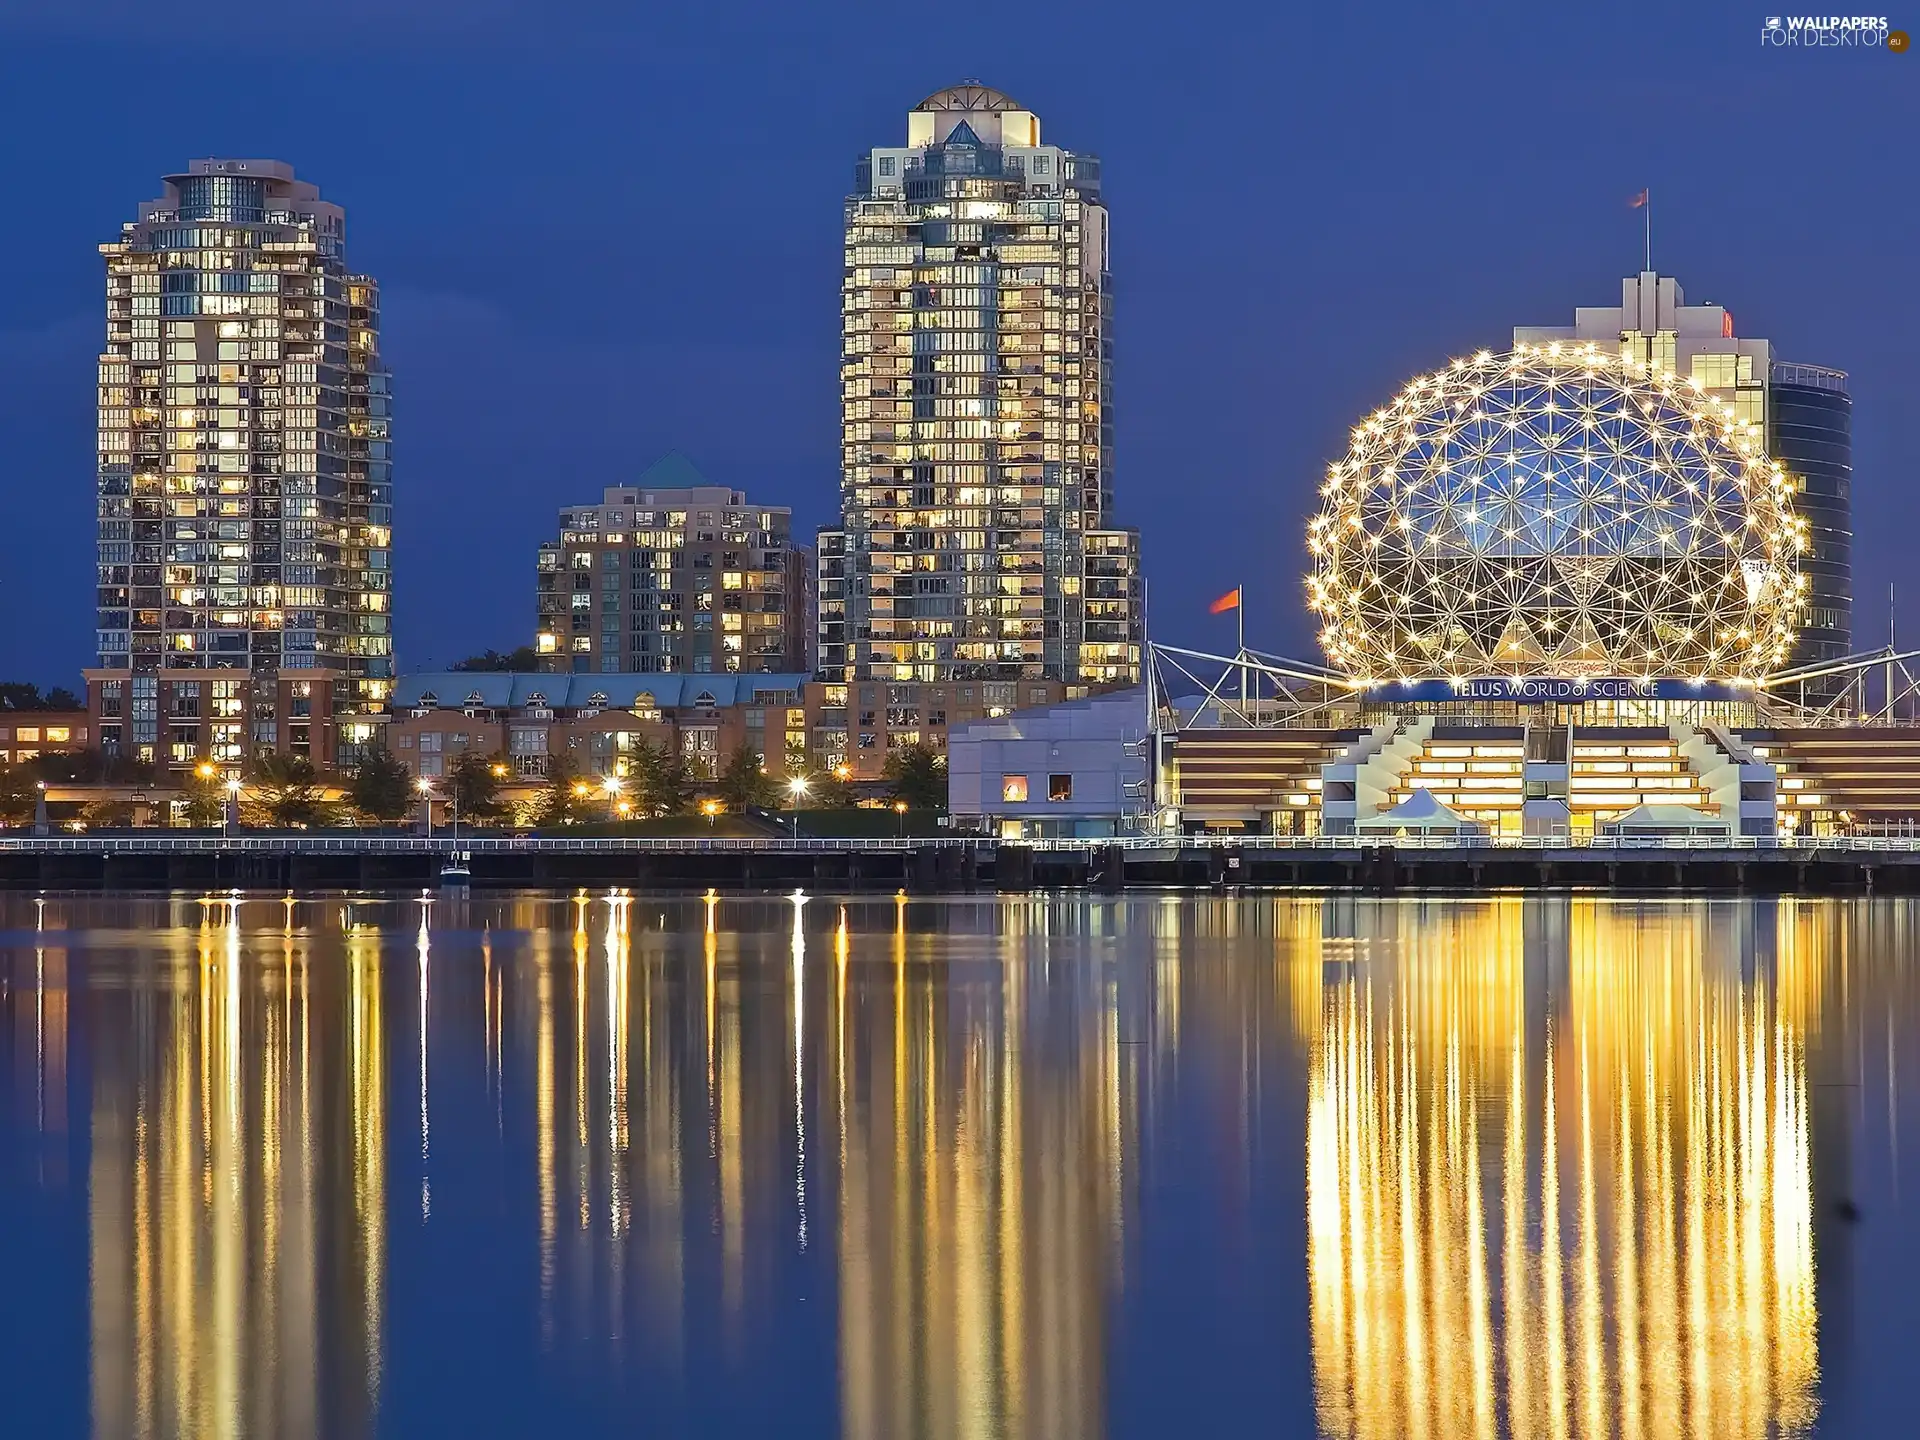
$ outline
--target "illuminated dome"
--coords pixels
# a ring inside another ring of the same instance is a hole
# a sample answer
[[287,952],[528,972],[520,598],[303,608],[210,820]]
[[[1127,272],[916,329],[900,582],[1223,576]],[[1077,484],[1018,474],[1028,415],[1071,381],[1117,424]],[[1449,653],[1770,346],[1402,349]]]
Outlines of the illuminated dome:
[[1785,662],[1806,584],[1795,568],[1806,526],[1793,512],[1789,479],[1766,455],[1762,433],[1687,381],[1588,346],[1555,343],[1497,356],[1485,352],[1413,381],[1387,406],[1356,425],[1347,457],[1332,466],[1308,537],[1315,567],[1307,585],[1323,648],[1336,669],[1363,680],[1511,675],[1757,678]]
[[1021,110],[1019,104],[1003,93],[973,80],[963,80],[960,84],[936,91],[913,108],[921,112],[1004,112]]

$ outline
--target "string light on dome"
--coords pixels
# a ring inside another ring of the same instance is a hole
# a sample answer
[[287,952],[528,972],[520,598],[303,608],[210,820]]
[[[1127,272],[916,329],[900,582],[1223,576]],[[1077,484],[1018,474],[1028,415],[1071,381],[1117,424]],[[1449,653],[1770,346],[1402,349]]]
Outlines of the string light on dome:
[[[1764,668],[1785,653],[1806,587],[1793,562],[1806,543],[1806,523],[1792,513],[1792,481],[1763,452],[1755,430],[1681,377],[1582,345],[1556,342],[1497,355],[1484,351],[1408,382],[1392,405],[1355,427],[1347,459],[1329,468],[1321,513],[1309,526],[1310,602],[1317,610],[1341,609],[1359,623],[1321,633],[1328,658],[1348,673],[1448,677],[1493,664],[1524,664],[1540,673],[1598,674],[1639,672],[1723,677]],[[1741,636],[1736,642],[1709,643],[1722,631]]]

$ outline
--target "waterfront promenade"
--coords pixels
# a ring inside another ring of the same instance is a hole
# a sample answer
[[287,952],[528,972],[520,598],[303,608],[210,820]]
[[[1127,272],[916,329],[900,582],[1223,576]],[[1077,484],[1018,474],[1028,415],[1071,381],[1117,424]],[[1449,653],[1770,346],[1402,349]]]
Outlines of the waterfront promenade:
[[1183,836],[1002,841],[980,836],[847,838],[742,837],[690,838],[411,835],[292,831],[236,834],[137,832],[0,836],[0,883],[11,887],[133,889],[208,885],[247,888],[402,888],[441,883],[443,866],[457,852],[479,886],[610,885],[665,889],[689,886],[899,888],[919,893],[1076,888],[1350,888],[1375,893],[1575,888],[1742,893],[1920,893],[1920,839],[1897,837],[1796,839],[1515,837],[1511,839]]

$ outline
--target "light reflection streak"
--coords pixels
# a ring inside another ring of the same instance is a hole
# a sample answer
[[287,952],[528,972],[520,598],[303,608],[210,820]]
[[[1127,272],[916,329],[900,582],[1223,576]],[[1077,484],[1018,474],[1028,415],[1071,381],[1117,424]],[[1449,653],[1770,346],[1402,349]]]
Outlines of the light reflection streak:
[[805,962],[806,946],[803,917],[807,896],[797,891],[792,898],[791,969],[794,1062],[793,1075],[793,1102],[796,1142],[795,1191],[798,1220],[797,1233],[798,1246],[803,1252],[807,1247],[806,1164],[806,1140],[804,1094],[805,1052]]
[[[1517,899],[1425,919],[1325,985],[1310,1071],[1307,1158],[1310,1304],[1320,1429],[1331,1435],[1707,1436],[1805,1432],[1818,1414],[1806,1010],[1810,984],[1789,965],[1744,979],[1715,958],[1739,937],[1707,934],[1704,910],[1645,916],[1598,901],[1544,902],[1525,919]],[[1500,1315],[1488,1315],[1481,1266],[1496,1254],[1502,1277]],[[1488,1144],[1477,1133],[1484,1117],[1499,1126]]]
[[421,1170],[420,1189],[420,1209],[423,1222],[430,1219],[431,1211],[429,1086],[428,1025],[429,1018],[430,934],[429,923],[432,901],[424,896],[420,902],[420,915],[416,941],[418,979],[417,1058],[419,1077],[419,1113]]

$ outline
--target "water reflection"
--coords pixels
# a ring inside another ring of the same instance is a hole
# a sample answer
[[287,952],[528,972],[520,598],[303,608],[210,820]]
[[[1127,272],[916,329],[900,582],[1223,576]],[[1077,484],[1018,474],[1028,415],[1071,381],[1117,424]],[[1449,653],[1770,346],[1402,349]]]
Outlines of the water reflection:
[[[621,1415],[639,1404],[685,1434],[725,1413],[853,1440],[971,1435],[1069,1437],[1130,1433],[1117,1393],[1153,1371],[1155,1316],[1140,1282],[1175,1255],[1241,1255],[1224,1237],[1266,1227],[1297,1238],[1266,1265],[1222,1263],[1221,1314],[1238,1291],[1291,1295],[1306,1318],[1311,1390],[1295,1401],[1330,1436],[1743,1436],[1805,1431],[1821,1416],[1845,1337],[1846,1223],[1868,1051],[1885,1070],[1886,1149],[1894,1145],[1897,1052],[1915,1003],[1904,977],[1859,972],[1853,957],[1904,947],[1914,913],[1901,905],[1631,904],[1564,898],[1423,904],[1333,898],[911,901],[904,897],[671,898],[606,893],[446,900],[0,897],[0,987],[11,1131],[46,1139],[84,1116],[92,1426],[99,1435],[398,1434],[391,1338],[486,1301],[530,1392],[556,1374]],[[444,1226],[482,1226],[487,1249],[434,1269],[430,1237]],[[761,1377],[785,1364],[815,1376],[815,1389],[748,1411]],[[29,1185],[66,1188],[60,1145],[39,1144]]]
[[1515,903],[1449,911],[1372,937],[1326,978],[1311,1073],[1308,1160],[1309,1253],[1316,1387],[1321,1428],[1332,1434],[1752,1435],[1804,1430],[1817,1414],[1818,1326],[1815,1298],[1808,1040],[1821,989],[1798,945],[1759,959],[1750,911],[1700,909],[1651,917],[1583,900],[1524,908]]
[[251,936],[244,952],[238,908],[212,904],[192,923],[157,930],[145,965],[94,985],[87,1001],[92,1028],[91,1173],[88,1198],[93,1424],[98,1435],[356,1435],[370,1432],[382,1365],[386,1210],[384,1022],[377,946],[358,928],[338,938],[342,965],[316,965],[305,935]]

